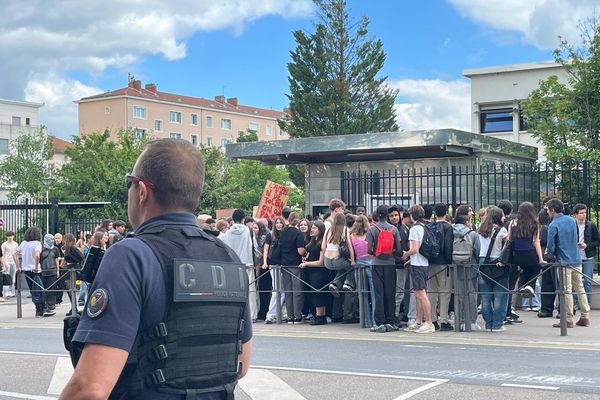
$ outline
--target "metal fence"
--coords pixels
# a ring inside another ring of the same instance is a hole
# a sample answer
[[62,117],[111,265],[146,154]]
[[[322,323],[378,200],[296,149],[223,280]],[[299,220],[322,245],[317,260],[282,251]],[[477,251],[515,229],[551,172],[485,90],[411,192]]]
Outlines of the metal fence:
[[462,204],[469,204],[476,210],[504,199],[510,200],[516,209],[521,202],[528,201],[541,209],[543,199],[548,196],[556,196],[569,205],[581,202],[588,206],[591,219],[596,222],[600,219],[600,163],[584,162],[574,164],[539,163],[535,164],[490,164],[475,166],[456,166],[432,168],[417,168],[375,171],[341,171],[341,197],[351,210],[361,205],[372,211],[380,204],[398,204],[403,205],[445,203],[453,209]]

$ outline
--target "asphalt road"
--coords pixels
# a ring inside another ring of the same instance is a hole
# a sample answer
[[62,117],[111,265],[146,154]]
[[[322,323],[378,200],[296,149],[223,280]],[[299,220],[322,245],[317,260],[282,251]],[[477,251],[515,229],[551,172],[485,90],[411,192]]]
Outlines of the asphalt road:
[[[600,399],[600,352],[593,350],[571,350],[563,348],[539,348],[533,344],[516,343],[508,345],[478,345],[420,342],[417,334],[412,341],[396,341],[376,335],[366,338],[346,339],[307,337],[291,333],[287,336],[259,334],[254,336],[253,365],[267,372],[258,372],[249,379],[257,382],[279,380],[303,397],[293,397],[289,394],[278,395],[279,399],[361,398],[384,399],[448,399],[454,398],[485,399],[494,398],[529,399],[533,396],[549,399],[577,398],[582,399]],[[56,360],[67,354],[62,346],[62,330],[55,328],[0,327],[0,363],[3,367],[14,366],[16,371],[23,371],[28,365],[35,365],[34,376],[45,376],[48,380],[31,382],[31,376],[18,373],[0,373],[0,399],[4,399],[2,390],[8,387],[15,393],[47,394],[44,389],[58,368]],[[240,392],[239,399],[267,399],[264,393],[250,397]]]

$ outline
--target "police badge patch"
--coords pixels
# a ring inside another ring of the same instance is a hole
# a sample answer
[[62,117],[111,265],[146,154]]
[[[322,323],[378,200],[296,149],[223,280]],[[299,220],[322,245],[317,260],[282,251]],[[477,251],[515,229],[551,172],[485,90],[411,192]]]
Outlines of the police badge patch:
[[91,318],[95,318],[102,314],[102,312],[106,309],[109,299],[106,290],[102,289],[96,289],[90,296],[87,303],[87,315]]

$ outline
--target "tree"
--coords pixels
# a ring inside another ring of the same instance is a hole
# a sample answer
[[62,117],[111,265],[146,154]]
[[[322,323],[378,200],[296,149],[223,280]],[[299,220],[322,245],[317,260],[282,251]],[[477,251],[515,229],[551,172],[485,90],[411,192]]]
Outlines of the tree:
[[131,131],[119,131],[116,135],[116,140],[111,140],[111,133],[107,130],[102,133],[97,132],[74,137],[74,147],[66,150],[66,154],[70,157],[70,161],[64,165],[58,173],[58,179],[56,183],[56,192],[61,200],[72,201],[110,201],[111,205],[99,210],[87,210],[83,213],[87,217],[123,219],[127,221],[127,191],[124,185],[124,174],[132,171],[136,160],[143,150],[146,140],[142,139],[136,139]]
[[46,190],[44,179],[48,177],[47,161],[52,157],[53,150],[52,145],[52,138],[45,133],[45,127],[40,127],[39,129],[30,133],[22,133],[10,143],[11,148],[11,152],[4,160],[0,162],[0,178],[4,187],[9,187],[8,199],[13,201],[21,197],[42,197]]
[[290,92],[287,96],[290,102],[289,113],[287,117],[279,122],[280,128],[286,130],[291,137],[303,137],[391,131],[399,130],[395,122],[394,100],[398,92],[384,85],[387,77],[377,77],[385,62],[386,57],[381,40],[367,39],[369,20],[365,15],[359,22],[351,21],[346,8],[346,0],[315,0],[318,10],[319,21],[316,25],[314,33],[308,34],[301,31],[293,31],[297,45],[295,50],[291,52],[291,61],[288,65]]
[[237,141],[238,143],[249,142],[255,142],[259,140],[257,132],[254,130],[249,129],[244,133],[240,132],[238,135]]
[[597,19],[591,17],[580,24],[582,44],[576,48],[560,37],[560,47],[554,51],[554,59],[564,67],[568,75],[568,83],[562,84],[555,75],[541,82],[538,88],[534,90],[522,104],[524,118],[530,133],[544,145],[548,160],[575,162],[585,160],[600,160],[600,26]]

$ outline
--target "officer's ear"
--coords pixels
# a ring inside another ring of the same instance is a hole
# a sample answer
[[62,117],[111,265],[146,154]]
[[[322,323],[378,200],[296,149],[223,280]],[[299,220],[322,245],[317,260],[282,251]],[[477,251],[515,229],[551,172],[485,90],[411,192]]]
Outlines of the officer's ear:
[[146,182],[142,181],[138,182],[138,196],[141,204],[147,202],[151,195],[153,188],[149,186]]

